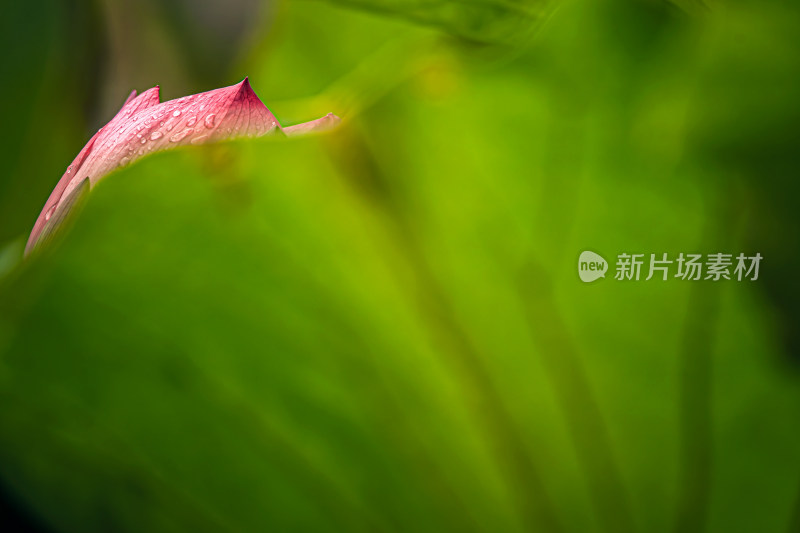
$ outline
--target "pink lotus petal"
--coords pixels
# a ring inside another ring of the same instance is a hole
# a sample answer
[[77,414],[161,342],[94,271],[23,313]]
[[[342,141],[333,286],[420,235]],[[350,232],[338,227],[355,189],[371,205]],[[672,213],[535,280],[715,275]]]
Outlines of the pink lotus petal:
[[48,199],[34,226],[26,246],[26,255],[33,249],[47,221],[53,216],[73,190],[87,177],[92,185],[116,168],[127,164],[148,153],[188,144],[200,144],[240,136],[261,136],[281,129],[279,123],[250,87],[247,77],[239,84],[160,103],[158,85],[137,96],[133,91],[118,113],[92,137],[63,175]]
[[327,115],[315,120],[283,128],[284,133],[288,136],[293,136],[327,131],[337,127],[341,119],[332,113],[328,113]]

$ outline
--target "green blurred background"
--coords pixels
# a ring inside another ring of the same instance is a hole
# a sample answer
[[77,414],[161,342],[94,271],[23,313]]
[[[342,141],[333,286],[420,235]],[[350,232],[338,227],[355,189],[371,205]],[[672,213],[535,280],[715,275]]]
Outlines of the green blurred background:
[[[800,532],[800,369],[797,180],[800,168],[800,6],[780,1],[382,0],[284,1],[88,0],[69,2],[13,2],[3,8],[0,100],[3,104],[0,187],[0,481],[5,531],[189,531]],[[47,195],[91,134],[113,116],[129,92],[160,84],[162,101],[235,83],[245,76],[284,126],[336,112],[343,126],[331,134],[303,139],[255,138],[152,155],[102,181],[60,242],[29,261],[21,261],[22,246]],[[764,258],[757,282],[578,281],[576,259],[587,248],[607,258],[626,253],[760,253]]]

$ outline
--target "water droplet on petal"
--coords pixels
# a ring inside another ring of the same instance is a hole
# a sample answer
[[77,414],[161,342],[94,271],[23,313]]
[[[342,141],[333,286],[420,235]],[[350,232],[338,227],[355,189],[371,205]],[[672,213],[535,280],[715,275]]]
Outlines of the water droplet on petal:
[[227,133],[231,133],[232,132],[232,128],[228,127],[230,128],[227,128]]
[[51,217],[55,211],[57,207],[57,204],[56,204],[52,206],[51,206],[45,214],[45,221],[48,221]]
[[215,125],[215,118],[216,118],[215,114],[209,114],[209,115],[205,117],[204,123],[206,127],[210,129],[214,127]]
[[170,142],[178,142],[185,138],[188,135],[193,131],[190,127],[189,129],[185,129],[175,134],[170,137]]
[[147,138],[142,138],[141,140],[141,144],[145,144],[147,140]]
[[66,172],[67,172],[67,174],[71,173],[73,168],[72,166],[69,166]]
[[173,112],[173,116],[176,117],[178,117],[181,113],[181,111],[180,110],[176,110]]
[[156,140],[164,135],[162,133],[158,131],[154,131],[150,136],[151,141],[152,140]]
[[192,144],[199,144],[204,142],[208,137],[208,135],[203,135],[193,138],[191,141]]
[[158,124],[163,127],[164,126],[164,122],[162,121]]
[[128,164],[130,161],[130,160],[127,156],[120,158],[120,166],[124,166]]
[[189,118],[186,124],[186,126],[191,127],[196,123],[197,119],[197,117],[195,116]]

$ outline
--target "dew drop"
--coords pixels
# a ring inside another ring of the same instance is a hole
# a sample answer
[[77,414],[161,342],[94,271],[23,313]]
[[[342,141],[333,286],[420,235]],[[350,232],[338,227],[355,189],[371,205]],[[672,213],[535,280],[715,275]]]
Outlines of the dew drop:
[[151,141],[152,140],[156,140],[163,136],[163,134],[162,133],[158,131],[154,131],[150,136]]
[[186,126],[190,127],[194,126],[197,121],[197,117],[195,116],[189,118],[186,124]]
[[128,164],[130,161],[130,160],[127,156],[120,158],[120,166],[124,166]]
[[199,144],[205,141],[208,137],[208,135],[203,135],[192,139],[191,142],[193,144]]
[[141,132],[140,134],[139,132],[137,135],[137,138],[141,138],[142,136]]
[[163,127],[164,126],[164,122],[162,121],[158,124]]
[[189,129],[185,129],[177,133],[176,133],[170,137],[170,142],[178,142],[185,138],[188,135],[193,131],[190,127]]
[[214,127],[215,125],[215,121],[216,117],[215,114],[209,114],[209,115],[205,117],[204,122],[205,126],[210,129]]
[[145,144],[147,140],[147,138],[142,138],[141,140],[141,144]]
[[68,173],[66,174],[70,174],[72,171],[73,167],[71,166],[69,166],[66,172]]
[[173,116],[176,117],[178,117],[181,113],[181,111],[180,110],[176,110],[173,112]]
[[45,213],[45,221],[48,221],[56,210],[57,205],[58,204],[54,205]]

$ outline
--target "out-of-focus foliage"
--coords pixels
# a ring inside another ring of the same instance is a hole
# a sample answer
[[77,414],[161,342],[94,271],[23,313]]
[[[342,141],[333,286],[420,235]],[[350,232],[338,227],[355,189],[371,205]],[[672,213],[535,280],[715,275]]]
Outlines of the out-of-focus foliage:
[[[482,46],[407,21],[313,1],[282,5],[266,37],[247,51],[231,80],[249,73],[255,89],[281,120],[291,124],[330,111],[343,115],[343,128],[321,138],[239,141],[154,155],[109,177],[92,192],[86,207],[62,241],[10,271],[11,245],[0,262],[0,473],[5,487],[56,531],[649,531],[785,532],[800,522],[800,428],[794,423],[800,402],[796,356],[796,209],[798,157],[793,144],[799,91],[796,8],[776,2],[747,3],[688,15],[665,2],[564,2],[524,47]],[[761,278],[756,282],[602,281],[584,286],[574,273],[577,255],[586,248],[602,253],[762,252]],[[56,114],[47,118],[67,128],[72,116]]]
[[459,1],[393,0],[326,0],[335,4],[393,16],[440,29],[461,37],[483,43],[516,43],[531,36],[536,27],[545,19],[553,2],[546,0],[463,0]]
[[97,60],[96,33],[92,31],[97,14],[93,9],[72,10],[63,2],[46,1],[41,3],[13,2],[3,7],[3,15],[0,19],[0,42],[4,51],[0,65],[0,99],[3,103],[3,127],[0,158],[4,163],[0,179],[0,242],[4,243],[30,229],[33,219],[30,215],[40,208],[53,186],[53,178],[63,172],[65,165],[80,149],[86,132],[82,112],[97,95],[97,88],[92,85],[91,63]]

